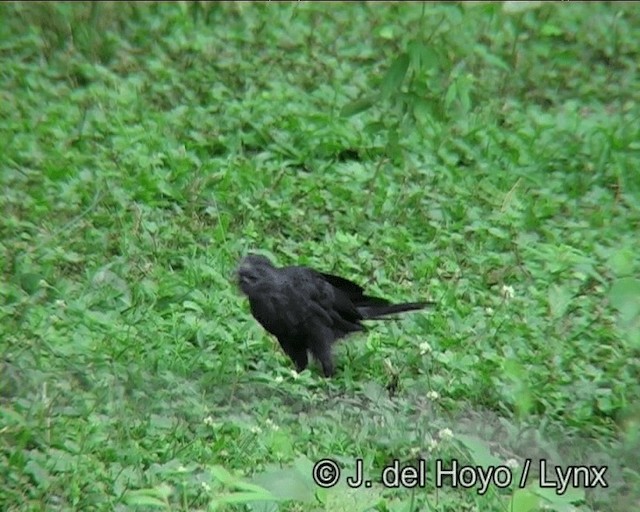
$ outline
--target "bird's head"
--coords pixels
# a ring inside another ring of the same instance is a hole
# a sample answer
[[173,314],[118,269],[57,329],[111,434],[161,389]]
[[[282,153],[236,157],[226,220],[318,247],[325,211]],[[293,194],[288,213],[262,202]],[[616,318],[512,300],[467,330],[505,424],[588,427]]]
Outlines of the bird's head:
[[238,267],[237,272],[238,283],[241,290],[246,294],[248,294],[274,267],[268,258],[262,255],[250,253],[242,259]]

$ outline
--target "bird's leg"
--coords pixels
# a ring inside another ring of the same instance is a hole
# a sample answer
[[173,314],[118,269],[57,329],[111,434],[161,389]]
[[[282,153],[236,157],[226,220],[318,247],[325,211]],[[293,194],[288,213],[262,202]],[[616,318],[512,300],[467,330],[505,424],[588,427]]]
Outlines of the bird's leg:
[[302,349],[297,349],[293,357],[292,358],[296,366],[296,370],[299,374],[306,369],[308,365],[308,356],[307,352],[306,347]]
[[295,364],[297,373],[302,372],[308,365],[308,356],[306,344],[301,343],[297,340],[292,340],[288,339],[286,340],[279,340],[284,351]]
[[335,368],[332,360],[330,354],[328,358],[329,359],[321,360],[321,363],[324,376],[328,378],[333,376],[335,372]]
[[331,377],[335,371],[331,350],[331,340],[322,333],[323,330],[315,335],[310,346],[311,351],[315,359],[319,361],[322,367],[323,371],[325,377]]

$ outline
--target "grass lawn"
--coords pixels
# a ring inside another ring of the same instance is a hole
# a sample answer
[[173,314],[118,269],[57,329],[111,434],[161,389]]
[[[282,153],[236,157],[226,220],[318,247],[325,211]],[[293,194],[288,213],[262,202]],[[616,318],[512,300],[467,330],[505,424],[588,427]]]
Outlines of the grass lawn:
[[[271,3],[23,3],[0,4],[0,510],[124,510],[375,511],[631,511],[640,507],[640,8],[634,3]],[[251,317],[246,299],[238,292],[233,272],[239,259],[250,250],[264,253],[280,265],[304,264],[358,281],[370,292],[396,301],[433,300],[437,307],[380,323],[336,345],[337,375],[327,381],[316,364],[298,375],[275,341]],[[395,486],[388,478],[395,460],[400,468],[423,468],[424,482]],[[361,470],[370,483],[353,489],[346,479]],[[323,487],[315,480],[340,471],[337,485]],[[455,480],[443,473],[458,465]]]

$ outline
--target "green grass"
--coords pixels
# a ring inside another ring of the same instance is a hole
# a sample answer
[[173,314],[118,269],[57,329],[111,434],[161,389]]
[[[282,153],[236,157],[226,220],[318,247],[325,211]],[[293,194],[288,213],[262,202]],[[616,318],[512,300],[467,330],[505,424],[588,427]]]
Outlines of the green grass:
[[[5,510],[250,510],[441,511],[632,510],[640,506],[640,243],[640,11],[633,3],[533,4],[426,4],[8,3],[0,5],[0,265],[0,509]],[[327,382],[316,365],[298,376],[273,339],[256,324],[234,283],[234,265],[248,250],[261,250],[281,264],[304,264],[354,278],[374,293],[396,300],[436,300],[436,309],[377,324],[337,346],[338,376]],[[347,488],[322,489],[311,480],[313,463],[331,457],[350,475],[359,457],[371,479],[395,458],[408,465],[427,458],[428,476],[425,488]],[[516,486],[526,459],[560,465],[608,465],[606,490],[577,488],[561,496],[540,487],[533,472],[525,489]],[[435,459],[487,467],[515,460],[514,485],[485,492],[434,483]]]

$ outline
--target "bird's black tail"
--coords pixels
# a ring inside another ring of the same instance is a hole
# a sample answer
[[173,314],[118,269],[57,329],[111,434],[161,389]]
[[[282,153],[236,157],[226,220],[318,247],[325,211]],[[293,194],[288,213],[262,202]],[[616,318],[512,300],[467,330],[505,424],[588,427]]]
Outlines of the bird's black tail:
[[426,307],[435,305],[435,303],[426,301],[420,302],[413,302],[398,304],[392,304],[386,299],[365,295],[363,289],[360,285],[341,277],[326,273],[318,274],[326,281],[334,287],[344,293],[353,304],[357,310],[364,319],[378,319],[396,313],[422,309]]
[[415,302],[396,304],[383,303],[384,299],[379,299],[380,303],[361,304],[357,305],[357,309],[363,317],[363,319],[379,319],[392,314],[415,310],[419,310],[436,304],[433,302]]

